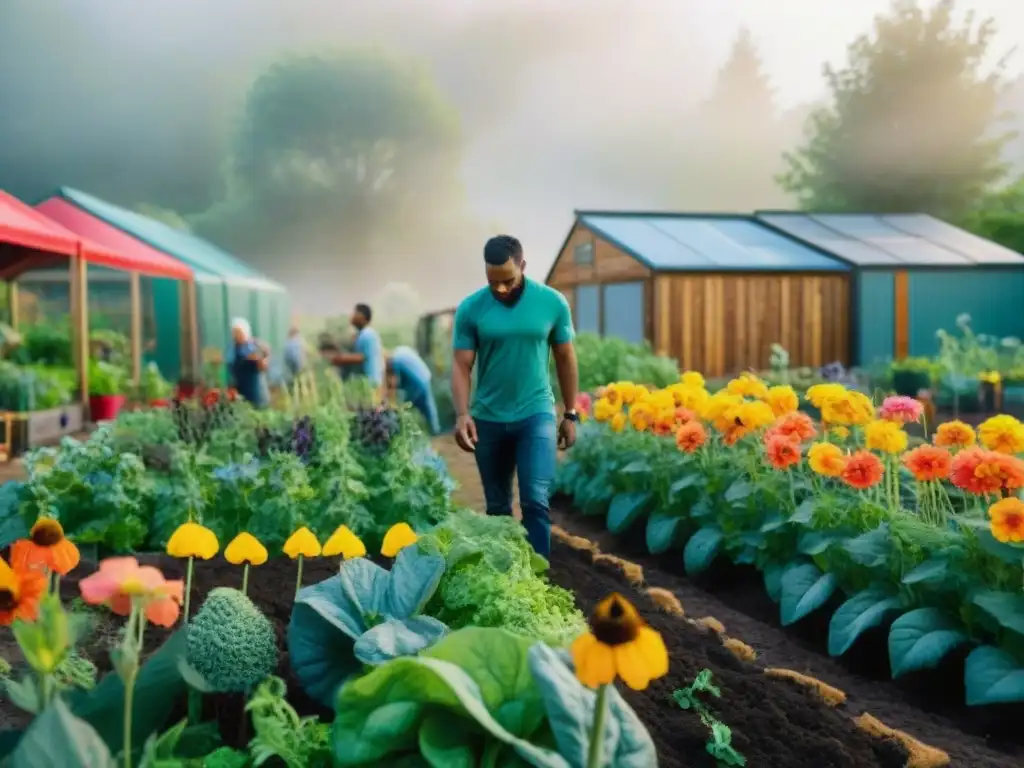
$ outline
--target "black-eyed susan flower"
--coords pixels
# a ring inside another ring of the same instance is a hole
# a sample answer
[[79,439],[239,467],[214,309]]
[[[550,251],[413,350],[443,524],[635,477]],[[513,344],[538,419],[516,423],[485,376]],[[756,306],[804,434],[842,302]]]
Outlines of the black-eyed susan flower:
[[346,525],[340,525],[323,545],[322,553],[323,557],[332,557],[340,555],[345,559],[351,559],[365,556],[367,552],[365,545]]
[[302,526],[293,533],[284,544],[283,551],[290,558],[297,561],[296,596],[301,588],[304,557],[316,557],[322,554],[322,548],[315,534],[307,526]]
[[234,565],[244,565],[241,593],[246,594],[250,567],[265,564],[268,558],[268,552],[261,542],[252,535],[244,531],[235,536],[225,549],[224,556],[227,561]]
[[381,555],[392,558],[396,556],[400,550],[414,543],[418,540],[418,536],[407,523],[403,522],[394,525],[386,532],[381,549]]
[[618,676],[633,690],[645,690],[651,680],[664,676],[668,671],[668,654],[661,636],[644,622],[632,604],[619,594],[614,593],[597,604],[589,620],[590,630],[576,639],[571,648],[578,680],[592,689],[611,684]]
[[183,623],[187,624],[189,619],[191,589],[195,558],[208,560],[215,556],[220,548],[219,542],[214,532],[202,525],[190,520],[180,525],[171,536],[166,547],[166,552],[171,556],[188,560],[184,590],[184,601],[182,613]]
[[11,566],[17,570],[32,568],[44,568],[50,572],[64,576],[80,563],[80,554],[76,545],[66,538],[62,526],[55,518],[41,517],[35,522],[30,531],[29,538],[17,541],[12,545],[11,556]]

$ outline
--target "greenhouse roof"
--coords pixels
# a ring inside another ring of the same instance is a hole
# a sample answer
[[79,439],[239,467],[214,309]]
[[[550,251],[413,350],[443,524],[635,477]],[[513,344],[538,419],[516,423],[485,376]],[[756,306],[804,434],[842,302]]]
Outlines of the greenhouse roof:
[[920,267],[1024,266],[1024,256],[927,214],[824,214],[762,211],[756,214],[757,219],[772,228],[829,253],[855,266],[882,267]]
[[847,271],[847,265],[766,226],[750,216],[676,213],[657,213],[577,211],[578,221],[599,236],[628,253],[654,271]]
[[63,187],[56,192],[56,196],[69,202],[110,225],[158,250],[176,258],[194,268],[215,275],[229,283],[240,284],[263,290],[284,291],[283,286],[267,278],[235,257],[197,236],[173,228],[163,223],[71,188]]

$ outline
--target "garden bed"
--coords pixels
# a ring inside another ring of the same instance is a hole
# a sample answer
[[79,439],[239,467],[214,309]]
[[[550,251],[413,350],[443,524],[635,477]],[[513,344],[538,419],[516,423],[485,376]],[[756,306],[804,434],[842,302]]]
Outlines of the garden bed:
[[[1024,751],[1019,734],[1020,715],[1016,707],[999,707],[998,718],[984,709],[963,707],[963,655],[947,660],[949,668],[899,684],[888,679],[883,630],[865,635],[840,663],[823,652],[830,606],[825,607],[787,631],[778,626],[778,607],[767,597],[760,576],[721,562],[696,585],[683,576],[683,562],[679,551],[652,557],[644,547],[643,536],[615,536],[604,529],[603,518],[582,516],[561,499],[556,501],[552,520],[573,534],[591,539],[602,551],[623,555],[642,569],[645,585],[669,589],[681,602],[689,618],[715,617],[725,626],[727,634],[751,646],[759,655],[754,667],[736,661],[714,636],[708,637],[681,621],[650,613],[651,602],[637,596],[647,619],[660,631],[672,628],[670,683],[651,688],[667,696],[704,666],[710,667],[723,692],[719,707],[721,719],[732,728],[737,749],[748,756],[748,765],[801,765],[796,745],[807,746],[811,734],[819,734],[826,744],[846,731],[834,725],[836,716],[848,724],[852,718],[868,712],[882,722],[950,755],[950,765],[977,768],[999,768],[1023,763]],[[689,726],[671,714],[676,705],[669,699],[651,701],[650,695],[628,693],[626,697],[648,725],[664,761],[675,750],[692,750],[693,740],[701,738],[699,721]],[[789,669],[814,677],[848,694],[845,705],[831,713],[798,691],[803,708],[794,706],[784,684],[765,681],[756,670],[757,666]],[[552,580],[575,591],[584,610],[610,588],[606,580],[617,577],[594,574],[591,568],[570,565],[561,546],[552,559]],[[798,724],[795,734],[785,734],[790,722]],[[812,760],[807,765],[845,765]],[[772,721],[780,709],[784,722]]]

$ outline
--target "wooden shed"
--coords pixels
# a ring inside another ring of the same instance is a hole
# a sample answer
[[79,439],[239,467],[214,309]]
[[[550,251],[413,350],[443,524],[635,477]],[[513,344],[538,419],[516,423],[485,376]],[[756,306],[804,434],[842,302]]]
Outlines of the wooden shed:
[[955,331],[958,315],[970,315],[974,332],[995,337],[1024,337],[1024,256],[1009,249],[925,214],[827,214],[787,212],[758,212],[758,221],[811,247],[833,255],[851,266],[852,361],[862,365],[909,356],[934,356],[939,350],[937,330]]
[[756,216],[646,212],[576,211],[574,223],[545,281],[562,292],[570,302],[578,331],[621,337],[632,342],[648,341],[657,352],[677,358],[681,367],[713,376],[769,367],[770,346],[777,342],[788,350],[793,366],[819,366],[835,361],[851,363],[851,268],[848,263],[757,220]]

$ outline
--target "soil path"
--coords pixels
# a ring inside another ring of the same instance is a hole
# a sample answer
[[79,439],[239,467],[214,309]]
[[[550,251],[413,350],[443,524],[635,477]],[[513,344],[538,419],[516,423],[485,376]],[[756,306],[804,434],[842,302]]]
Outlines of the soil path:
[[[927,744],[947,751],[951,758],[950,765],[959,768],[1007,768],[1024,765],[1024,741],[1019,736],[989,740],[980,723],[971,723],[972,710],[947,715],[925,711],[923,696],[881,677],[875,679],[850,671],[841,663],[818,651],[813,645],[815,637],[804,637],[773,624],[775,618],[759,610],[757,601],[747,596],[748,585],[739,583],[716,594],[691,582],[664,561],[652,564],[650,557],[644,563],[645,585],[669,589],[679,598],[688,616],[695,618],[713,616],[723,623],[728,633],[752,646],[759,656],[758,663],[770,667],[782,667],[815,677],[846,692],[849,697],[844,709],[850,714],[871,713],[888,726],[903,731]],[[450,473],[460,485],[456,497],[459,502],[476,510],[484,509],[483,495],[473,456],[461,451],[450,436],[435,439],[434,447],[447,461]],[[606,532],[600,521],[568,513],[556,505],[552,513],[553,521],[571,532],[590,538],[605,552],[633,555],[631,548]],[[962,695],[962,689],[951,693],[950,698]]]

